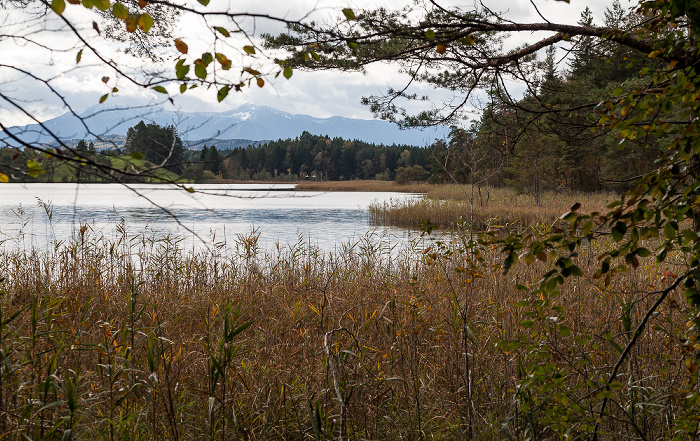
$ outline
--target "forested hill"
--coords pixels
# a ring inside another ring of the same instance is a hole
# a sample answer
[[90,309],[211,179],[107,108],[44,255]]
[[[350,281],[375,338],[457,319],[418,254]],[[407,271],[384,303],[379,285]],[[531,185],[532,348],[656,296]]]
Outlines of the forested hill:
[[409,180],[423,180],[427,178],[431,160],[431,153],[430,149],[404,145],[377,145],[357,140],[350,140],[313,135],[305,131],[301,136],[291,139],[283,139],[268,142],[264,144],[229,150],[219,150],[214,147],[204,147],[201,151],[190,153],[199,157],[192,157],[193,163],[183,171],[183,176],[196,180],[207,176],[212,177],[208,172],[226,179],[249,180],[273,180],[292,181],[302,179],[335,180],[372,179],[392,180],[397,177]]

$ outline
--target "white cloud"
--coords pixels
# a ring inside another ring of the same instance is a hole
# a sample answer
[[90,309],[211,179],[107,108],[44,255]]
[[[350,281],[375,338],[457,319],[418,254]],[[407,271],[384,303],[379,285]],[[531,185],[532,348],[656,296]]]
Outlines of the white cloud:
[[[76,65],[76,55],[83,44],[65,30],[58,30],[62,25],[60,19],[54,18],[45,23],[19,11],[11,10],[11,14],[1,22],[4,33],[25,36],[24,40],[0,38],[0,51],[4,58],[45,80],[78,111],[95,103],[115,86],[120,91],[109,99],[124,105],[163,100],[163,95],[133,84],[102,64],[89,50],[85,50],[80,64]],[[175,98],[175,106],[184,110],[227,110],[246,102],[274,107],[287,111],[321,117],[336,115],[359,118],[372,118],[370,111],[359,103],[362,96],[381,93],[389,86],[400,87],[406,80],[394,66],[380,65],[370,67],[367,74],[335,72],[311,72],[295,71],[290,81],[280,77],[267,83],[265,88],[252,87],[239,94],[232,91],[223,103],[217,103],[215,90],[197,89],[178,96],[173,85],[168,88]],[[294,20],[302,18],[311,10],[315,20],[338,18],[341,8],[378,7],[378,3],[371,0],[319,0],[279,1],[242,0],[229,3],[227,10],[275,15]],[[58,96],[42,85],[6,68],[0,68],[0,92],[23,104],[27,110],[41,120],[62,114],[65,109]],[[138,72],[143,60],[136,60],[113,50],[114,44],[100,40],[92,29],[93,12],[69,4],[64,14],[77,25],[83,35],[102,52],[117,61],[119,67],[129,72]],[[551,0],[536,0],[537,8],[549,21],[575,23],[584,7],[590,6],[598,22],[602,21],[603,11],[611,0],[597,0],[564,2]],[[505,13],[511,19],[521,21],[543,21],[529,0],[492,0],[484,2],[488,7]],[[197,17],[184,19],[180,24],[181,33],[186,36],[192,54],[207,50],[211,34],[207,31],[200,32],[203,19]],[[264,19],[248,20],[243,21],[251,35],[282,31],[281,25]],[[30,121],[20,112],[4,103],[0,105],[0,122],[6,125],[25,124]],[[452,96],[420,84],[419,90],[430,95],[436,103],[449,101]],[[443,4],[470,9],[472,3],[448,0]],[[387,0],[381,4],[399,9],[406,1]],[[148,64],[149,69],[172,69],[171,65]],[[249,57],[243,55],[233,60],[234,64],[248,62]],[[240,50],[242,39],[233,39],[232,46]],[[106,85],[101,80],[103,76],[110,76]],[[210,8],[222,7],[211,2]],[[46,44],[51,50],[38,47]],[[211,19],[209,25],[216,23],[216,19]],[[539,38],[534,34],[527,38]]]

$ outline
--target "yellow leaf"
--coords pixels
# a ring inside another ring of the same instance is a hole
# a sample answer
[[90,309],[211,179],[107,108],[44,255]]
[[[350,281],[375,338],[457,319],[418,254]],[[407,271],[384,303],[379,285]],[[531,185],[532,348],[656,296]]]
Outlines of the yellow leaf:
[[9,177],[5,174],[0,172],[0,183],[8,183],[9,181]]
[[436,52],[440,53],[438,54],[443,54],[446,52],[447,48],[447,46],[443,44],[440,43],[436,45]]

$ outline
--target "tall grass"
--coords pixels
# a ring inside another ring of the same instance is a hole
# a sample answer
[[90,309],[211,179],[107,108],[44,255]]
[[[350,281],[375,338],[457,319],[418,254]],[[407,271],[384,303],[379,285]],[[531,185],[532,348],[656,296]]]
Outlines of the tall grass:
[[[0,258],[0,428],[3,439],[191,440],[266,439],[522,439],[517,416],[525,413],[516,390],[529,349],[502,345],[521,333],[526,311],[513,306],[526,295],[515,286],[535,283],[549,265],[541,262],[517,267],[506,276],[499,269],[499,250],[483,249],[478,256],[459,245],[440,241],[417,255],[395,251],[390,257],[370,236],[329,255],[303,243],[261,252],[255,234],[240,237],[231,249],[217,248],[208,253],[187,253],[174,240],[124,235],[109,241],[84,227],[75,238],[48,251],[2,251]],[[573,280],[557,300],[562,309],[556,320],[567,324],[572,334],[543,334],[560,353],[551,363],[570,372],[561,382],[582,384],[566,399],[580,403],[597,390],[581,379],[609,372],[626,337],[625,319],[634,323],[654,299],[643,293],[664,286],[662,268],[644,263],[604,288],[588,276]],[[694,374],[686,365],[695,357],[682,346],[684,300],[676,298],[656,317],[621,373],[624,385],[612,392],[616,405],[603,424],[609,439],[658,439],[668,436],[682,403],[677,387]],[[586,275],[596,270],[595,248],[576,258]],[[631,424],[626,412],[637,411]]]
[[516,192],[511,189],[501,188],[446,185],[435,186],[427,191],[425,197],[416,199],[371,204],[369,208],[369,217],[372,224],[417,228],[426,220],[444,228],[453,227],[462,222],[477,230],[502,227],[520,229],[544,223],[551,225],[576,202],[581,202],[585,211],[602,211],[606,202],[614,199],[613,194],[557,193],[551,192],[543,194],[539,205],[533,196]]

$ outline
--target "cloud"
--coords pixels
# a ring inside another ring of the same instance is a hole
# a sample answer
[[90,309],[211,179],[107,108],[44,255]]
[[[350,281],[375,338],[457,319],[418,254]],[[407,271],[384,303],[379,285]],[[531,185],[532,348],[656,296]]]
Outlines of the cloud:
[[[60,19],[52,18],[47,24],[30,14],[14,11],[2,23],[4,34],[20,35],[21,39],[0,37],[0,51],[3,57],[47,82],[43,84],[8,68],[0,68],[0,92],[10,97],[38,119],[46,119],[57,116],[66,111],[61,96],[78,111],[98,102],[101,96],[116,87],[119,92],[108,98],[122,105],[138,105],[163,100],[164,96],[129,81],[103,64],[88,50],[84,50],[80,64],[76,64],[76,57],[83,44],[62,27]],[[372,118],[372,114],[360,102],[362,96],[380,94],[389,86],[400,87],[408,80],[393,65],[377,65],[369,68],[367,74],[339,72],[313,72],[295,71],[290,81],[281,77],[267,81],[265,88],[251,87],[238,94],[232,91],[223,103],[218,103],[215,89],[196,89],[179,96],[174,85],[168,86],[178,108],[195,111],[231,109],[245,102],[275,107],[285,111],[323,117],[336,115],[357,118]],[[374,0],[282,1],[241,0],[227,4],[223,10],[268,14],[295,20],[308,16],[318,21],[338,19],[342,7],[372,8],[378,5]],[[133,74],[143,67],[143,61],[114,51],[115,43],[96,38],[97,34],[92,28],[93,12],[69,4],[64,14],[76,23],[79,30],[100,51],[116,62],[120,69]],[[584,6],[591,7],[597,20],[602,21],[603,11],[610,1],[600,0],[567,3],[553,0],[536,0],[537,9],[550,21],[576,23]],[[201,30],[204,23],[200,17],[188,17],[181,21],[177,32],[186,37],[193,55],[210,49],[211,30]],[[543,21],[529,0],[493,0],[484,2],[490,8],[518,21]],[[284,30],[279,23],[259,18],[242,20],[242,24],[253,38],[263,33],[274,33]],[[28,118],[18,109],[4,103],[0,105],[0,122],[6,125],[27,124]],[[421,84],[416,86],[419,92],[429,95],[433,103],[449,102],[453,98],[451,94]],[[147,63],[149,70],[172,72],[172,60],[165,64]],[[240,34],[230,40],[230,47],[240,50],[243,40]],[[404,5],[405,1],[389,0],[381,4],[396,9]],[[232,60],[235,64],[248,63],[252,58],[243,54]],[[464,1],[447,0],[446,6],[469,7]],[[411,111],[423,110],[426,104],[408,104]],[[212,2],[210,8],[222,7],[222,3]],[[207,25],[217,24],[217,19],[210,19]],[[540,38],[538,34],[531,34],[528,39]],[[106,84],[101,79],[106,76],[110,77]],[[523,43],[519,39],[508,44]],[[178,55],[173,47],[171,55]]]

